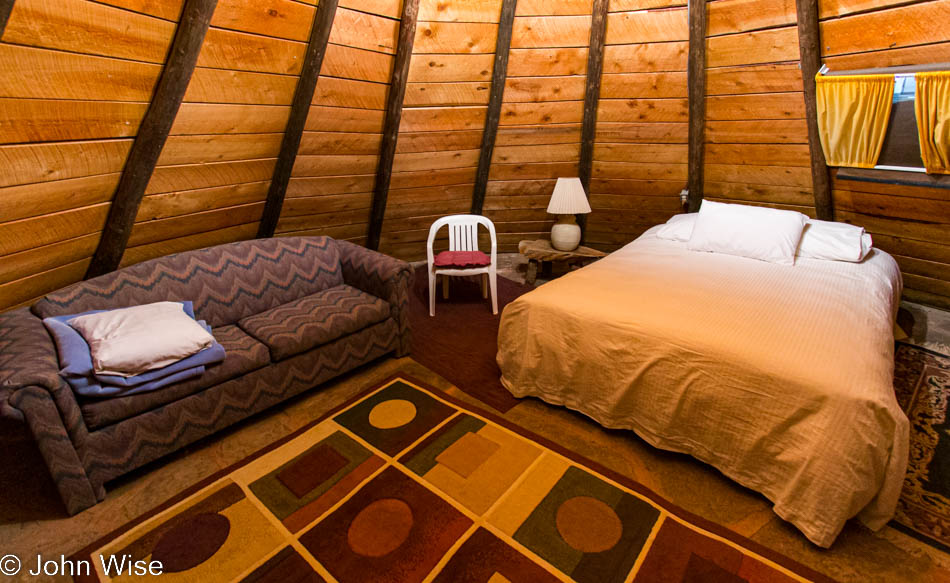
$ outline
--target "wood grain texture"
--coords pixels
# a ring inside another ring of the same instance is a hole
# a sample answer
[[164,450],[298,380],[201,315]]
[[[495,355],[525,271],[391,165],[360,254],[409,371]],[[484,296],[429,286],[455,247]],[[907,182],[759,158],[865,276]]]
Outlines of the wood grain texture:
[[506,85],[510,50],[515,10],[517,5],[517,0],[503,0],[499,21],[492,73],[491,89],[485,123],[482,134],[479,157],[470,208],[471,214],[482,214],[490,169],[495,147]]
[[714,36],[796,24],[796,0],[722,0],[717,2],[709,2],[708,10],[707,35]]
[[587,47],[579,47],[530,49],[512,49],[509,59],[509,76],[514,77],[549,76],[580,75],[586,74],[587,52]]
[[87,278],[110,272],[117,268],[130,237],[136,214],[186,91],[197,61],[199,52],[218,0],[187,0],[169,52],[169,59],[158,82],[154,97],[143,119],[122,173],[99,244],[87,271]]
[[385,108],[388,86],[384,84],[363,81],[322,76],[317,83],[312,105],[318,105],[334,107],[345,107],[381,110]]
[[584,76],[576,76],[557,76],[508,78],[505,83],[504,96],[508,102],[536,102],[565,100],[566,101],[583,101],[586,84]]
[[317,9],[311,29],[311,34],[301,74],[297,82],[287,126],[286,126],[257,235],[258,238],[273,237],[280,215],[283,202],[300,145],[301,139],[310,110],[337,10],[338,0],[322,0]]
[[464,22],[483,22],[498,23],[503,0],[441,0],[437,2],[427,2],[421,3],[418,17],[419,21]]
[[797,64],[773,64],[718,68],[707,71],[707,95],[727,95],[799,91],[803,90],[801,71]]
[[110,201],[120,178],[118,173],[113,173],[7,187],[0,189],[0,214],[6,222],[40,216]]
[[811,171],[814,193],[814,201],[817,217],[822,220],[834,220],[834,207],[828,167],[820,141],[817,116],[816,85],[815,77],[821,66],[821,44],[823,40],[819,28],[819,11],[818,0],[796,0],[798,19],[798,33],[800,53],[801,72],[803,81],[805,114],[810,148]]
[[[0,283],[7,283],[74,262],[91,258],[97,244],[99,233],[94,233],[35,248],[5,256],[0,265]],[[84,272],[76,274],[74,281],[78,281],[83,276]]]
[[704,144],[706,112],[706,73],[707,59],[706,54],[707,2],[691,2],[688,9],[689,27],[688,90],[689,109],[688,130],[688,168],[687,183],[689,212],[698,212],[703,199],[704,171]]
[[175,23],[113,7],[82,0],[16,0],[4,31],[3,40],[8,43],[61,50],[71,52],[121,58],[160,64],[164,62],[176,28]]
[[861,69],[950,62],[950,42],[941,42],[926,45],[857,53],[823,58],[824,63],[832,70],[840,71],[845,70],[857,70]]
[[669,10],[641,10],[610,14],[608,21],[606,43],[613,45],[618,45],[636,43],[648,43],[678,41],[685,41],[689,39],[687,21],[684,17],[684,9],[671,9]]
[[307,41],[314,16],[314,7],[291,0],[258,0],[250,3],[245,0],[219,0],[219,6],[212,18],[212,24],[216,27],[300,41]]
[[0,144],[119,138],[133,137],[138,130],[139,124],[148,107],[146,103],[75,101],[0,98]]
[[535,17],[516,17],[513,24],[512,47],[521,49],[528,48],[573,47],[589,47],[591,17],[586,15],[566,16],[548,15]]
[[392,75],[385,114],[382,142],[377,164],[373,199],[367,236],[367,247],[375,250],[379,248],[380,239],[392,174],[393,165],[401,122],[403,104],[409,72],[410,60],[412,53],[418,14],[419,0],[404,0],[401,16],[395,60],[392,70]]
[[121,171],[132,142],[130,139],[114,140],[63,142],[54,142],[39,144],[21,144],[0,146],[0,164],[5,169],[0,175],[0,187],[61,180],[117,172]]
[[825,56],[889,49],[940,42],[948,40],[948,34],[945,26],[940,26],[935,24],[950,22],[950,0],[932,0],[881,10],[825,21],[820,24],[821,53]]
[[683,71],[687,69],[689,42],[669,42],[667,43],[651,43],[607,46],[605,50],[605,73],[625,73],[675,71]]
[[63,99],[143,102],[149,101],[162,67],[156,64],[142,63],[124,60],[7,44],[0,44],[0,97],[43,99]]
[[198,60],[198,66],[225,69],[294,75],[299,74],[307,43],[212,27],[206,34],[205,42]]
[[496,34],[497,26],[492,23],[448,22],[421,22],[417,28],[413,45],[415,54],[490,54],[496,43]]
[[165,20],[176,21],[179,17],[184,0],[99,0],[100,3],[127,9],[136,12],[165,19]]
[[329,38],[329,42],[382,53],[395,54],[395,48],[394,42],[399,23],[391,19],[363,12],[343,8],[337,11],[334,24]]
[[796,26],[787,27],[714,37],[706,39],[708,59],[707,67],[721,67],[745,64],[772,63],[798,60],[799,56]]

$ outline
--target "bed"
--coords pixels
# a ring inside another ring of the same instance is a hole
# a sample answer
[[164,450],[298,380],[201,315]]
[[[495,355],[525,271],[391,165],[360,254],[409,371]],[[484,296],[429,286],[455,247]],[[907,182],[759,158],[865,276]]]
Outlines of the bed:
[[892,517],[905,473],[908,451],[908,421],[896,403],[893,387],[893,324],[901,291],[900,273],[894,259],[876,248],[860,263],[797,258],[793,267],[722,254],[688,251],[685,243],[657,238],[655,226],[631,243],[598,262],[542,286],[509,304],[501,316],[498,359],[504,386],[516,397],[532,396],[582,412],[606,427],[632,430],[655,447],[687,453],[715,467],[735,481],[767,496],[779,516],[798,527],[816,546],[829,547],[848,519],[857,515],[870,529],[879,529]]

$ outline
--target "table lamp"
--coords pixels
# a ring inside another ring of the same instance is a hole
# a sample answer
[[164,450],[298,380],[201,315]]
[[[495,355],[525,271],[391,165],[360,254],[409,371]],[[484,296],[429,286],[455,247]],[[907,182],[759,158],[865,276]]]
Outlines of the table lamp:
[[558,215],[558,220],[553,226],[551,232],[551,244],[555,249],[563,251],[570,251],[577,248],[581,239],[581,230],[575,219],[575,214],[585,214],[591,211],[584,188],[579,178],[558,178],[547,209],[548,213]]

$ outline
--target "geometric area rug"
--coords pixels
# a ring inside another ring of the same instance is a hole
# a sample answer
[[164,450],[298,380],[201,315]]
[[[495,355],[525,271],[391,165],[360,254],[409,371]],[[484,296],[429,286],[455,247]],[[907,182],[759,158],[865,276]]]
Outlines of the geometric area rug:
[[891,525],[945,551],[950,551],[950,406],[950,357],[918,347],[898,342],[895,354],[895,391],[898,402],[910,420],[910,452],[907,472],[895,517]]
[[306,427],[196,485],[74,556],[92,566],[78,581],[122,580],[114,574],[118,563],[145,565],[154,560],[162,564],[162,581],[337,582],[538,583],[569,581],[606,583],[649,582],[768,583],[830,580],[801,564],[676,507],[643,486],[487,412],[472,407],[401,374],[365,392]]

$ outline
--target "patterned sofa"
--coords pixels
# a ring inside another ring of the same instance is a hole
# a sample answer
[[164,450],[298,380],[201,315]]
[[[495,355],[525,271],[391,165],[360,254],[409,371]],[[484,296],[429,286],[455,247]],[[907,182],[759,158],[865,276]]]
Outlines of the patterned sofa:
[[[246,241],[177,254],[145,262],[53,292],[32,306],[0,314],[0,414],[26,421],[70,515],[93,505],[105,498],[105,482],[385,354],[403,356],[409,353],[408,294],[411,270],[406,263],[353,244],[324,237],[297,237]],[[78,398],[58,374],[58,354],[40,318],[93,310],[123,307],[162,300],[193,300],[196,317],[206,320],[227,352],[225,362],[208,368],[202,376],[147,393],[108,399]]]

